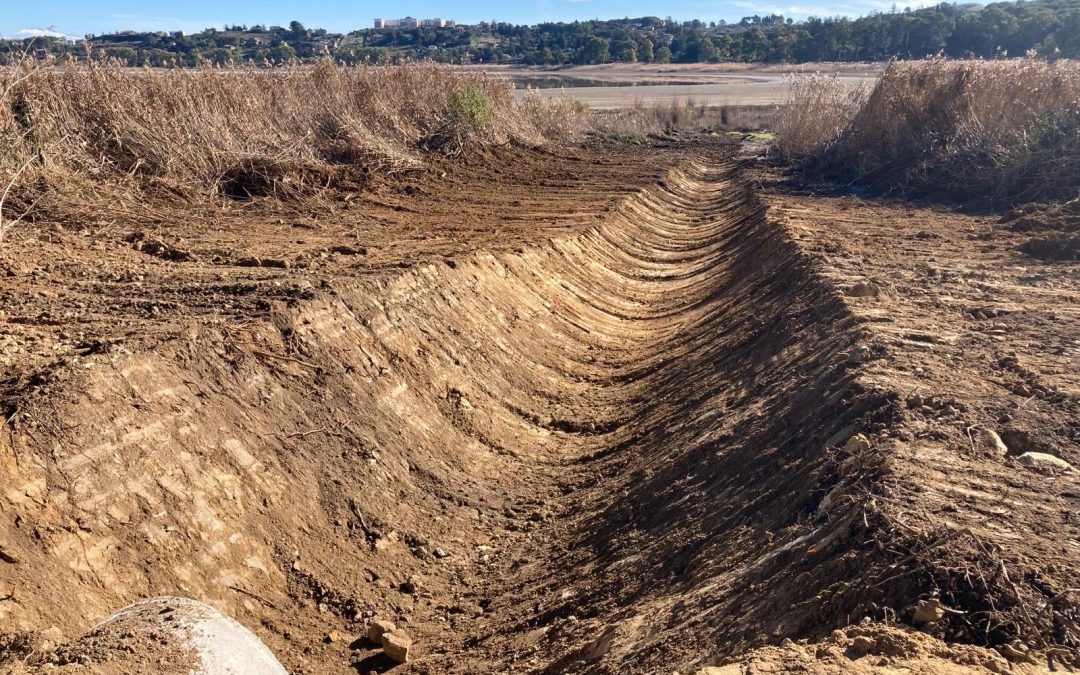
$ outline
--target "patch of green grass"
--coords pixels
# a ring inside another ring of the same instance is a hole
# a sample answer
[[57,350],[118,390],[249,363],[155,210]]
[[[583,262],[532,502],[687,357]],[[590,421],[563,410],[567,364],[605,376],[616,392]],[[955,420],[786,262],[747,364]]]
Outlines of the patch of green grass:
[[444,112],[450,122],[460,127],[475,130],[485,130],[491,127],[493,115],[493,104],[489,96],[473,84],[465,84],[451,93]]
[[644,137],[628,134],[610,133],[606,135],[608,139],[631,145],[641,146],[646,145],[647,141]]
[[774,133],[766,131],[727,131],[727,135],[740,137],[742,140],[751,141],[760,141],[771,142],[776,140],[776,136]]

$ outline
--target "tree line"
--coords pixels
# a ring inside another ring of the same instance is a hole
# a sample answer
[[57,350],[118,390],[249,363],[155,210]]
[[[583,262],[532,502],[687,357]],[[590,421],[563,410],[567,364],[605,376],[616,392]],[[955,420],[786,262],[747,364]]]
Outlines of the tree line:
[[944,3],[925,9],[882,12],[858,18],[811,18],[801,22],[779,15],[747,17],[736,23],[691,21],[680,22],[652,17],[616,20],[543,23],[533,26],[489,22],[471,26],[376,29],[365,29],[342,34],[307,28],[295,20],[288,27],[230,26],[189,35],[181,33],[123,33],[94,36],[76,44],[53,38],[0,42],[0,65],[27,53],[82,59],[93,53],[133,66],[176,67],[204,64],[276,64],[330,57],[344,64],[376,64],[431,60],[448,63],[500,63],[553,66],[618,62],[666,63],[864,61],[935,56],[990,58],[1034,54],[1050,58],[1080,58],[1080,0],[1023,0],[985,5]]

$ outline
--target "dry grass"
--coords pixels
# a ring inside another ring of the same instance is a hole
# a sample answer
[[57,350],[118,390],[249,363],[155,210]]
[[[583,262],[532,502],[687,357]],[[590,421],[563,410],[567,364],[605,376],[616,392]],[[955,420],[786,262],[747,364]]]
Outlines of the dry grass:
[[53,64],[29,61],[19,66],[0,70],[0,191],[9,223],[49,191],[88,199],[107,184],[113,187],[161,187],[183,198],[301,193],[344,177],[359,181],[371,173],[399,171],[423,166],[425,153],[435,150],[453,155],[469,145],[486,146],[515,142],[534,145],[546,139],[514,100],[509,81],[424,65],[393,68],[349,68],[324,64],[267,71],[258,69],[130,71],[106,64],[58,69]]
[[565,96],[559,97],[546,102],[535,89],[527,89],[524,94],[521,103],[522,112],[536,130],[546,138],[572,142],[581,140],[592,130],[594,121],[588,104]]
[[870,93],[870,85],[850,87],[837,77],[813,73],[793,79],[785,101],[780,107],[773,122],[773,129],[780,141],[781,156],[790,161],[800,161],[820,156],[837,142],[857,113],[865,103]]
[[[1053,64],[1030,60],[983,62],[928,61],[890,64],[865,102],[853,109],[833,86],[810,91],[796,89],[796,96],[781,114],[776,128],[784,155],[802,161],[807,171],[902,191],[968,199],[982,196],[1002,203],[1075,198],[1080,194],[1080,63],[1061,61]],[[830,109],[829,101],[839,98],[841,103]]]
[[676,98],[667,103],[646,104],[641,101],[620,109],[604,110],[594,112],[588,126],[590,130],[606,136],[628,139],[643,139],[648,136],[684,131],[747,130],[761,130],[770,124],[775,110],[773,106],[737,105],[712,105],[708,101],[691,98]]
[[344,67],[325,63],[276,69],[131,70],[107,63],[64,66],[28,58],[16,67],[0,68],[0,237],[21,218],[83,223],[123,211],[147,212],[151,196],[203,207],[266,196],[298,209],[315,207],[315,196],[364,187],[374,176],[425,168],[434,155],[449,156],[511,143],[527,145],[581,141],[592,133],[636,140],[675,129],[713,124],[708,105],[687,101],[652,107],[640,105],[600,116],[572,98],[546,103],[534,94],[516,102],[510,80],[431,65],[388,67]]

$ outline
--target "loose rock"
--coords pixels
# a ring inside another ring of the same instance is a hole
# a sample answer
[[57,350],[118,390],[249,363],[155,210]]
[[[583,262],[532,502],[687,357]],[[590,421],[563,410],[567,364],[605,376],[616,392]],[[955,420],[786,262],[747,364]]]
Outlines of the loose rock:
[[850,452],[865,451],[870,449],[871,443],[865,435],[859,433],[848,439],[843,448],[846,451]]
[[854,639],[850,647],[853,653],[859,656],[862,656],[870,652],[877,645],[873,639],[866,636],[857,636]]
[[382,642],[384,653],[390,659],[398,663],[406,663],[409,658],[409,651],[412,645],[412,640],[408,636],[401,632],[387,632],[382,635]]
[[19,562],[19,558],[12,552],[6,549],[2,546],[0,546],[0,561],[10,564],[16,564]]
[[46,651],[53,649],[61,645],[64,641],[64,637],[62,631],[57,627],[53,626],[41,632],[40,635],[42,642],[41,648]]
[[1008,448],[999,435],[995,431],[988,429],[981,429],[978,433],[979,446],[988,451],[995,457],[1004,457],[1008,452]]
[[367,638],[376,644],[382,644],[382,639],[384,634],[394,632],[396,628],[395,624],[389,620],[381,619],[375,619],[369,626],[367,632]]
[[944,617],[945,612],[940,602],[936,599],[931,599],[927,600],[920,600],[913,609],[912,614],[912,623],[917,626],[926,624],[937,621]]
[[1059,470],[1067,471],[1073,468],[1068,462],[1058,457],[1046,453],[1036,452],[1028,452],[1021,455],[1017,458],[1017,462],[1022,465],[1031,468]]
[[859,282],[849,288],[847,294],[851,297],[858,297],[862,298],[869,297],[877,297],[880,292],[880,288],[876,283],[872,282]]

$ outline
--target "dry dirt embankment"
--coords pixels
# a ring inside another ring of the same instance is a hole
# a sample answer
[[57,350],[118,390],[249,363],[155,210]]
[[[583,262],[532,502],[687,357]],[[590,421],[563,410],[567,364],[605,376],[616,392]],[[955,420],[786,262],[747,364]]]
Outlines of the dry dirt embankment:
[[[855,316],[821,267],[765,210],[722,150],[687,162],[626,198],[592,226],[511,251],[481,251],[392,273],[326,278],[289,303],[270,297],[266,313],[249,321],[187,322],[184,332],[132,353],[104,349],[91,368],[8,403],[11,418],[2,442],[3,622],[22,629],[58,625],[70,636],[132,599],[166,593],[208,599],[253,629],[292,671],[318,673],[382,670],[391,664],[357,637],[374,615],[393,619],[413,637],[416,672],[472,672],[508,668],[554,672],[695,669],[785,637],[814,639],[865,617],[910,622],[909,607],[950,575],[922,555],[931,548],[950,561],[945,533],[902,526],[909,511],[889,498],[920,480],[892,465],[901,443],[886,433],[908,404],[888,382],[864,377],[872,330]],[[959,613],[941,621],[940,634],[971,642],[984,623]],[[938,654],[980,667],[1000,660],[987,652],[951,650],[938,642]],[[960,593],[944,599],[958,612],[990,612]],[[1052,636],[1042,625],[1016,625],[1016,632]],[[1076,570],[1066,564],[1053,582],[1076,582]],[[1001,603],[1002,590],[988,581],[984,598]],[[847,444],[861,430],[871,440]]]

